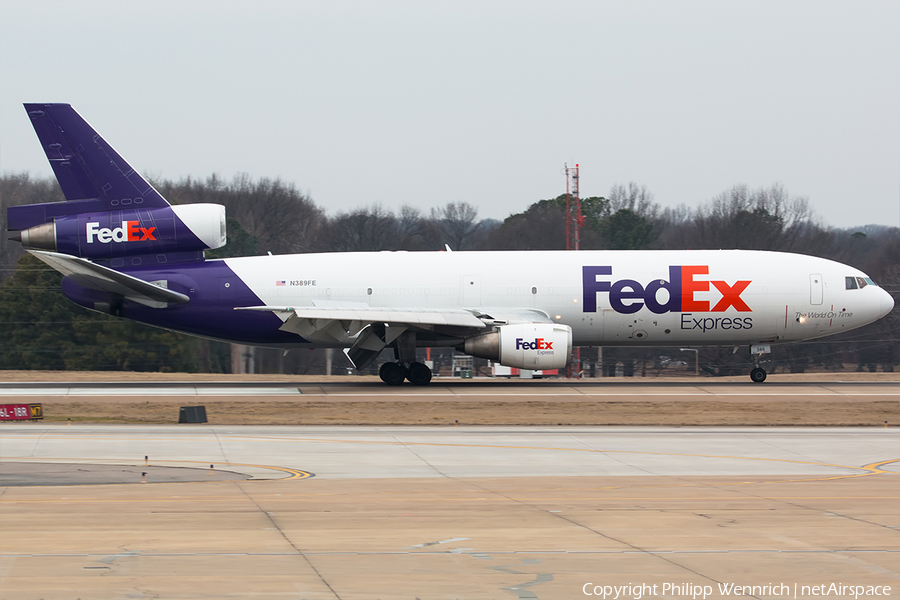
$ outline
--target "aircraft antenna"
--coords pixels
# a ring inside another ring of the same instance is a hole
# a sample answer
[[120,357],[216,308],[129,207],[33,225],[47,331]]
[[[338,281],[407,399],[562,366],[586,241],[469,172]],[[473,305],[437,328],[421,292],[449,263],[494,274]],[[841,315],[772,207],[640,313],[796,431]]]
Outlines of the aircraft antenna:
[[580,250],[580,229],[583,223],[579,190],[579,166],[577,163],[574,168],[569,168],[565,163],[566,183],[566,250]]
[[[579,187],[579,164],[575,164],[574,168],[569,168],[564,162],[566,177],[566,250],[580,250],[580,230],[584,222],[582,214]],[[580,377],[582,369],[580,348],[575,347],[567,371],[567,378]]]

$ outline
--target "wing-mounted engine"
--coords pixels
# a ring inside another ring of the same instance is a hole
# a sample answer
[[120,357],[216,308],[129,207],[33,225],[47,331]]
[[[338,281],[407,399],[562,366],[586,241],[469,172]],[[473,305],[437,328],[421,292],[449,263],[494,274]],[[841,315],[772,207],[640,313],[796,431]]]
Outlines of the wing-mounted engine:
[[535,370],[565,368],[572,351],[572,331],[569,326],[549,323],[528,323],[503,325],[490,332],[466,338],[460,350],[470,355],[495,361],[505,366]]
[[[15,232],[12,239],[19,240],[27,249],[44,250],[96,260],[175,252],[200,251],[222,247],[226,242],[225,207],[217,204],[198,204],[145,208],[133,204],[127,208],[100,212],[90,212],[55,216],[43,222]],[[8,208],[11,226],[17,222],[17,209],[32,210],[40,205]]]

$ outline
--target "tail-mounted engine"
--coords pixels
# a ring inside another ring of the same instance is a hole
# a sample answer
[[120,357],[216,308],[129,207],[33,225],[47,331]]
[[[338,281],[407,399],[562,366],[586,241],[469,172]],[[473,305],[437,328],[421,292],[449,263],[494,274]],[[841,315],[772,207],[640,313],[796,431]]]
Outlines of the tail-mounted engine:
[[[90,212],[55,216],[50,220],[13,232],[12,239],[19,241],[28,249],[46,250],[89,259],[99,259],[213,249],[224,246],[226,242],[225,207],[217,204],[192,204],[152,208],[131,207],[101,212]],[[33,212],[39,205],[9,207],[10,225],[15,226],[17,209]],[[27,213],[23,213],[20,221],[24,221]]]
[[557,324],[506,324],[493,331],[465,339],[461,350],[470,355],[495,361],[505,366],[536,370],[565,368],[572,353],[572,331],[569,326]]

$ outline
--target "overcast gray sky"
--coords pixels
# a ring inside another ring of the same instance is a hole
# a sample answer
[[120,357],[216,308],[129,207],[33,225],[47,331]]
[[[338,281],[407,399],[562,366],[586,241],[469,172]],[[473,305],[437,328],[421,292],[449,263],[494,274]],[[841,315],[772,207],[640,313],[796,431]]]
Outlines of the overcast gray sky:
[[900,226],[900,1],[480,1],[195,1],[0,1],[0,171],[52,175],[21,104],[25,102],[69,102],[142,174],[173,179],[245,172],[255,177],[280,177],[295,184],[331,213],[376,203],[395,209],[406,203],[424,209],[456,200],[478,205],[480,217],[503,218],[540,199],[565,193],[563,163],[581,163],[581,195],[606,195],[613,184],[633,181],[648,187],[662,206],[697,205],[738,183],[758,187],[781,182],[792,195],[806,196],[824,223],[842,227],[873,223]]

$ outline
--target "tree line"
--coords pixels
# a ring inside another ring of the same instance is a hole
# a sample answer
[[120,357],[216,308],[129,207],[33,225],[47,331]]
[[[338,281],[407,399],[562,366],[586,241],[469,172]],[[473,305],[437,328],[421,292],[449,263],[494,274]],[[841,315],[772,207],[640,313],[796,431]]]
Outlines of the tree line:
[[[173,204],[208,202],[226,206],[229,244],[206,255],[215,258],[261,254],[401,250],[415,251],[458,250],[565,250],[565,195],[539,200],[503,220],[478,219],[478,207],[464,200],[424,211],[411,205],[392,210],[376,204],[330,214],[294,185],[278,179],[256,179],[243,173],[228,180],[215,175],[205,179],[157,180],[153,185]],[[613,186],[608,195],[582,198],[581,249],[710,249],[731,248],[797,252],[833,259],[862,269],[893,294],[900,292],[900,229],[876,226],[854,229],[828,227],[819,220],[805,198],[791,195],[779,184],[753,190],[744,184],[735,186],[694,207],[662,208],[645,186],[631,183]],[[231,372],[241,360],[229,345],[169,332],[87,311],[67,301],[59,289],[60,275],[22,251],[20,243],[0,239],[0,369],[74,369]],[[817,368],[891,369],[899,362],[900,319],[894,314],[862,329],[817,341],[774,346],[774,364],[795,371]],[[606,348],[601,359],[596,349],[582,351],[584,372],[659,374],[693,359],[668,349]],[[63,200],[55,180],[20,174],[0,175],[0,211],[5,216],[7,206]],[[260,372],[321,373],[332,358],[322,351],[299,350],[288,354],[262,350],[249,353],[253,369]],[[745,354],[734,354],[731,349],[703,348],[698,358],[703,371],[717,375],[745,373],[749,359]],[[334,365],[346,369],[345,358],[337,353]],[[437,353],[438,363],[450,361],[446,351]]]

